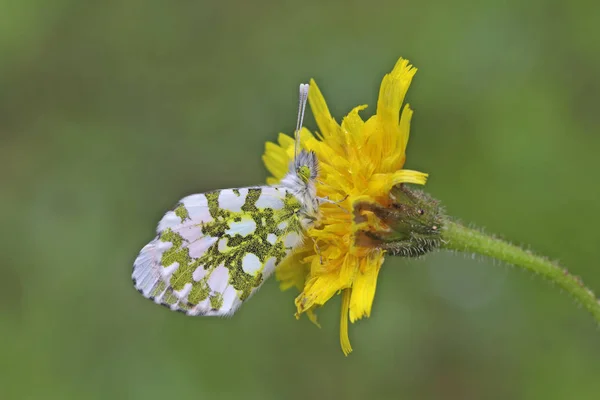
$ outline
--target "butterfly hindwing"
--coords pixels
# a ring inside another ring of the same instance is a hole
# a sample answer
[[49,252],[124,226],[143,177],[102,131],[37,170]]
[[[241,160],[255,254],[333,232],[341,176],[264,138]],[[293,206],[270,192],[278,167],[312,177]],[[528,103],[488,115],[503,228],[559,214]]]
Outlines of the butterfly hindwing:
[[244,300],[250,297],[272,273],[277,265],[302,241],[302,227],[297,213],[302,204],[287,188],[267,186],[235,189],[227,189],[188,196],[182,199],[172,211],[167,212],[158,225],[156,238],[142,249],[134,263],[132,278],[138,291],[147,297],[174,310],[185,312],[189,315],[229,315],[234,313]]

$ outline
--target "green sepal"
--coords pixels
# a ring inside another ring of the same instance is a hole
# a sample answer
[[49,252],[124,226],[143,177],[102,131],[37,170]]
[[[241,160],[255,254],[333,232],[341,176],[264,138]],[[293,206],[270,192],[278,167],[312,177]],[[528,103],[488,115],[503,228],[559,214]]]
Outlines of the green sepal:
[[364,212],[372,212],[387,228],[379,230],[375,230],[371,227],[357,231],[356,236],[356,242],[358,246],[378,248],[386,250],[389,254],[408,257],[420,256],[438,247],[441,242],[440,233],[442,229],[443,213],[439,202],[422,191],[409,188],[405,183],[393,187],[389,194],[391,202],[389,206],[383,206],[376,202],[358,201],[353,204],[355,223],[359,224],[367,220]]

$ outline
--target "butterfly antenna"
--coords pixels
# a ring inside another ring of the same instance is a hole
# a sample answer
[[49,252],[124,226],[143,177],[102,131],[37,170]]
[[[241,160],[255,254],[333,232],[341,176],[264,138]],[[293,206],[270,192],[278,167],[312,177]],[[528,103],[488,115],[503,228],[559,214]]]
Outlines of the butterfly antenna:
[[305,110],[308,94],[309,88],[309,84],[300,84],[299,89],[299,105],[297,123],[295,133],[295,139],[294,160],[296,160],[299,153],[300,133],[302,127]]

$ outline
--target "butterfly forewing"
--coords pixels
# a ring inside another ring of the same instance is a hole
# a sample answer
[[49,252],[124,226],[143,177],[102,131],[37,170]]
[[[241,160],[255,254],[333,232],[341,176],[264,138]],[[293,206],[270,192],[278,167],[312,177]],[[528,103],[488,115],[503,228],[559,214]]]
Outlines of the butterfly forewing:
[[138,291],[146,297],[173,310],[185,312],[189,315],[232,315],[242,303],[253,294],[272,273],[277,265],[302,242],[302,228],[298,215],[301,205],[299,201],[287,188],[265,186],[247,188],[219,190],[202,194],[196,194],[183,198],[173,210],[166,213],[158,225],[157,237],[142,249],[134,263],[132,278]]

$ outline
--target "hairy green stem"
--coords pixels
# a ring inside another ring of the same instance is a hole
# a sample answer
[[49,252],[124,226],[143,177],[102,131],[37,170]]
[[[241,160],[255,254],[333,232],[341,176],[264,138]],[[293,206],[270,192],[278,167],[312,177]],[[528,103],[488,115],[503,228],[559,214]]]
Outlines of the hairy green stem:
[[505,262],[540,275],[563,289],[592,314],[596,321],[600,324],[600,302],[591,290],[584,286],[580,278],[571,274],[563,268],[545,258],[536,255],[529,251],[494,237],[489,236],[478,230],[466,227],[454,221],[446,220],[443,225],[442,237],[443,241],[442,248],[457,251],[478,254]]

